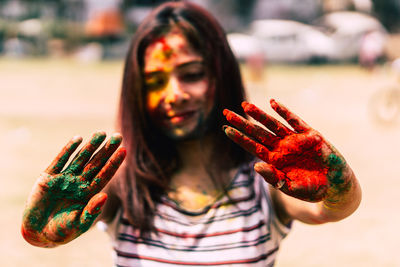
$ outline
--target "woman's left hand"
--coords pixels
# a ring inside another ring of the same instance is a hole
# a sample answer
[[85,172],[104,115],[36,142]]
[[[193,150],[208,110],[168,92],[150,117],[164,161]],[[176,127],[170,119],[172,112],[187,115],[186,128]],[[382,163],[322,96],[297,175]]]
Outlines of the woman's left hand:
[[310,127],[296,115],[291,112],[284,106],[274,100],[270,100],[271,107],[294,129],[291,129],[253,105],[246,102],[241,103],[245,112],[267,128],[257,125],[229,110],[224,110],[224,114],[229,122],[238,129],[227,126],[223,127],[228,137],[252,154],[264,161],[258,163],[254,166],[255,170],[263,176],[266,181],[286,194],[305,201],[314,202],[325,200],[333,206],[339,200],[341,195],[350,189],[354,175],[352,171],[341,154],[318,132]]

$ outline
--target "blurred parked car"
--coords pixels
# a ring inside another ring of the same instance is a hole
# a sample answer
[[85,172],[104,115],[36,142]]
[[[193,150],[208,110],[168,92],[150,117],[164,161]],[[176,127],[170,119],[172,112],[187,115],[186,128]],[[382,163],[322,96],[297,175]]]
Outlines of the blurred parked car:
[[257,20],[250,24],[249,29],[243,33],[234,33],[228,34],[228,40],[236,56],[241,60],[245,59],[261,52],[269,62],[284,62],[291,63],[295,62],[326,61],[341,62],[350,61],[354,61],[360,58],[361,63],[374,61],[383,56],[386,43],[387,32],[380,22],[372,16],[356,12],[335,12],[325,15],[317,20],[311,25],[289,20],[277,20],[273,19],[263,20]]
[[228,40],[236,56],[240,59],[245,59],[253,54],[261,51],[269,62],[308,62],[314,60],[325,60],[329,58],[333,52],[334,47],[331,39],[322,32],[312,26],[298,22],[289,20],[276,20],[271,19],[267,20],[257,20],[251,23],[249,30],[244,34],[234,33],[228,34]]
[[331,60],[338,61],[347,61],[360,59],[372,60],[376,60],[384,55],[387,36],[387,32],[382,24],[375,18],[367,14],[356,12],[345,11],[343,12],[335,12],[327,14],[316,20],[313,25],[319,28],[327,34],[332,40],[334,44],[333,54],[331,56]]

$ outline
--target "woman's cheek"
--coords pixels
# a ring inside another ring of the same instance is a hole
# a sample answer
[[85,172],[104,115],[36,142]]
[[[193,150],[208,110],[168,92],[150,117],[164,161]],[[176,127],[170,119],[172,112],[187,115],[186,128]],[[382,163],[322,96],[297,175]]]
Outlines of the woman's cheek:
[[186,91],[190,92],[191,97],[198,101],[199,102],[205,102],[212,101],[209,96],[210,95],[208,91],[208,83],[205,79],[205,81],[200,81],[191,85],[187,87]]
[[149,113],[153,113],[158,107],[160,102],[161,96],[161,92],[159,91],[157,92],[150,92],[148,93],[146,98],[147,100],[146,106],[147,110]]

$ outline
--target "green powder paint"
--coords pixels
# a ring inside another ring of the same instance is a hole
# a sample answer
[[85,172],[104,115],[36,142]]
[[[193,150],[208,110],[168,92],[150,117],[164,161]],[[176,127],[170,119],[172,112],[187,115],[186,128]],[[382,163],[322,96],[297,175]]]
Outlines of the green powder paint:
[[67,152],[60,157],[57,163],[53,168],[53,170],[57,171],[61,171],[64,166],[67,162],[70,156],[75,149],[79,146],[80,142],[75,142],[77,143],[73,143],[69,149],[68,148]]
[[328,172],[329,179],[333,184],[338,185],[342,184],[346,181],[343,179],[343,175],[342,171],[345,164],[341,158],[335,154],[334,155],[333,153],[328,156],[328,164],[333,168]]
[[120,137],[118,137],[112,136],[110,142],[111,145],[118,144],[122,141],[121,140]]
[[95,146],[99,145],[100,144],[104,141],[105,137],[106,137],[104,133],[96,133],[91,140],[90,143],[91,144]]
[[74,226],[73,222],[71,221],[67,221],[66,226],[68,229],[72,229]]
[[62,170],[62,169],[67,161],[68,161],[70,155],[68,154],[70,153],[67,153],[63,155],[62,156],[59,160],[56,165],[53,169],[58,170],[58,171]]
[[86,210],[83,215],[83,218],[80,220],[85,222],[81,224],[79,228],[81,232],[86,232],[91,226],[96,218],[97,218],[98,214],[91,214]]
[[70,199],[82,199],[86,198],[88,194],[85,189],[90,185],[84,182],[78,181],[77,177],[67,173],[63,175],[49,181],[48,184],[50,190],[56,192],[54,198],[59,199],[63,198]]
[[30,225],[33,229],[37,231],[41,231],[44,227],[46,223],[46,221],[43,221],[41,220],[42,216],[46,216],[40,213],[42,212],[37,208],[35,207],[33,208],[24,212],[24,217],[28,217]]
[[72,213],[70,212],[75,212],[83,209],[84,207],[84,205],[82,204],[74,204],[72,205],[67,207],[60,210],[54,217],[54,219],[61,220],[64,218],[62,217],[68,216]]
[[57,225],[57,234],[62,237],[65,237],[66,235],[62,230],[64,229],[59,225]]
[[342,165],[343,163],[343,161],[338,156],[334,154],[330,154],[328,157],[328,164],[331,166],[335,166]]
[[337,170],[339,171],[331,171],[330,176],[330,181],[335,184],[340,184],[344,183],[343,175],[341,170]]

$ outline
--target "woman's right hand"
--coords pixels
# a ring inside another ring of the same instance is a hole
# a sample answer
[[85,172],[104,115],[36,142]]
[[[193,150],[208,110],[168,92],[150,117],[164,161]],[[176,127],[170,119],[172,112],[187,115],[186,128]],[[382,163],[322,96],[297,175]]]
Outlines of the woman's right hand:
[[100,192],[113,176],[123,161],[126,155],[126,149],[120,146],[123,137],[119,134],[114,134],[98,152],[92,158],[93,154],[106,138],[105,132],[96,132],[91,139],[77,154],[67,168],[63,169],[69,158],[82,141],[81,137],[73,137],[46,170],[42,173],[36,182],[27,201],[22,223],[22,234],[26,241],[33,245],[43,247],[52,247],[69,242],[88,230],[100,213],[107,198],[106,193]]

